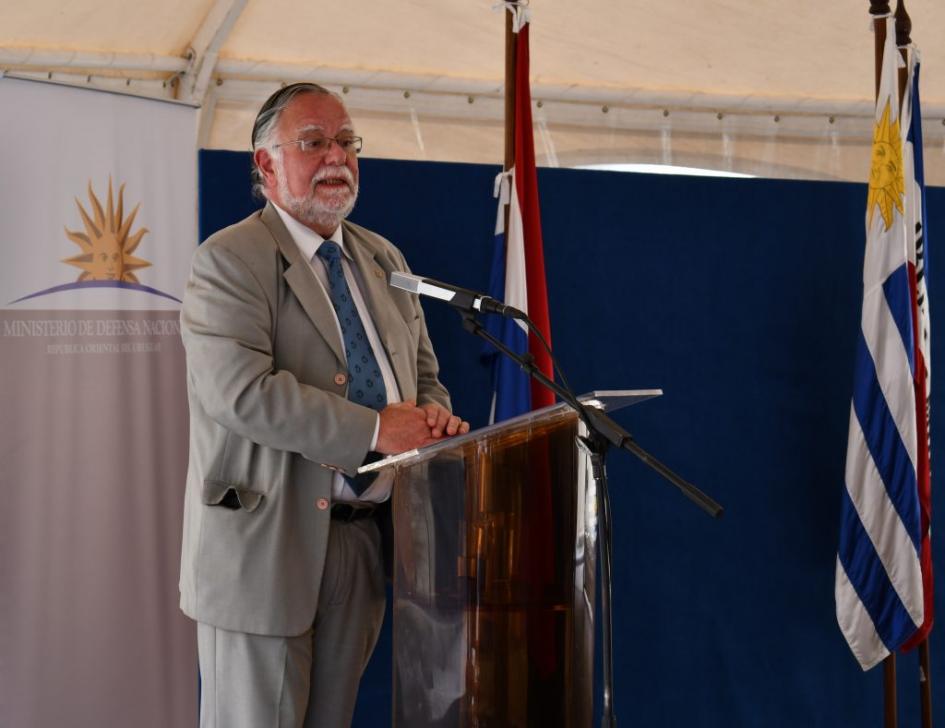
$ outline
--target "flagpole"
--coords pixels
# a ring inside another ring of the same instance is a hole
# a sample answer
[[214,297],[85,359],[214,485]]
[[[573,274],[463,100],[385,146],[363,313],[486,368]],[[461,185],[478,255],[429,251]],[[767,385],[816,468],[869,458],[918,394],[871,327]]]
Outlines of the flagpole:
[[903,66],[898,71],[900,115],[908,81],[908,47],[911,43],[911,19],[905,8],[904,0],[898,0],[895,15],[896,43],[903,61]]
[[[508,172],[514,165],[515,153],[515,115],[516,103],[515,95],[516,89],[517,35],[514,31],[514,15],[511,8],[507,8],[505,14],[505,108],[504,131],[504,171]],[[509,227],[510,203],[506,203],[503,213],[504,220],[503,229],[507,234]]]
[[884,724],[885,728],[897,728],[897,704],[896,681],[896,657],[893,651],[883,660],[884,676]]
[[930,655],[927,635],[918,648],[919,656],[920,703],[921,711],[922,728],[932,728],[931,693],[931,676]]
[[[889,0],[870,0],[870,13],[874,18],[873,23],[875,70],[875,99],[878,101],[882,71],[883,57],[886,38],[886,17],[890,16],[891,10]],[[895,653],[891,652],[883,661],[884,679],[884,728],[897,728],[896,658]],[[902,98],[900,94],[900,104]]]
[[870,14],[875,17],[873,21],[874,43],[875,71],[875,98],[878,99],[881,76],[883,52],[886,38],[886,28],[885,19],[891,12],[889,0],[870,0]]
[[[512,11],[508,10],[505,13],[505,102],[504,143],[504,170],[508,171],[514,164],[515,112],[516,46],[517,35],[514,31],[513,26],[514,17]],[[506,209],[506,223],[507,225],[508,208],[507,204]]]

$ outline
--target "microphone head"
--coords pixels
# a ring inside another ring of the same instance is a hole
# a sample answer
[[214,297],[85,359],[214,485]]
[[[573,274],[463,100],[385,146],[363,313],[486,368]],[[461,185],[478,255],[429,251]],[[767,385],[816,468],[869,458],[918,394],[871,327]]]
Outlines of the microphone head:
[[420,285],[423,279],[417,276],[394,271],[390,273],[389,286],[407,291],[418,295]]

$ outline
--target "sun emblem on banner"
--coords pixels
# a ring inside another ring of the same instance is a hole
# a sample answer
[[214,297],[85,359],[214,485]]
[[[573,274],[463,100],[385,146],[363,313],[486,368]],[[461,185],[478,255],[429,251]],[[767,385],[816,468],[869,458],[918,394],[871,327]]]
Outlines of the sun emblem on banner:
[[894,207],[903,213],[904,182],[902,148],[899,120],[897,119],[890,124],[890,105],[888,99],[881,119],[876,125],[874,130],[868,198],[868,227],[872,222],[874,211],[878,206],[885,225],[885,230],[889,230],[892,224]]
[[81,249],[80,253],[60,261],[81,270],[77,280],[60,284],[18,297],[10,305],[65,292],[86,292],[111,289],[156,296],[180,303],[180,298],[139,282],[136,271],[152,266],[152,262],[136,257],[134,253],[149,230],[143,227],[132,231],[141,202],[125,217],[124,184],[119,187],[116,200],[113,190],[112,179],[109,175],[106,203],[104,208],[89,179],[87,190],[90,214],[78,199],[73,198],[84,226],[84,232],[64,227],[65,235]]
[[134,271],[152,265],[148,262],[132,255],[148,230],[144,227],[132,234],[131,229],[140,205],[136,205],[128,216],[124,218],[124,183],[119,188],[116,207],[113,201],[112,181],[109,177],[106,209],[104,210],[94,191],[90,180],[88,184],[88,195],[93,218],[76,198],[75,202],[85,227],[85,233],[65,229],[66,236],[81,248],[82,253],[61,261],[81,269],[78,282],[111,280],[134,284],[139,283]]

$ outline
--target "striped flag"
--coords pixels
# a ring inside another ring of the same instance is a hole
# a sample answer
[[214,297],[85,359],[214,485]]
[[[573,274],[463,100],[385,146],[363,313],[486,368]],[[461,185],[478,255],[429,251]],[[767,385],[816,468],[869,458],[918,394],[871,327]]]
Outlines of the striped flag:
[[[496,191],[499,201],[489,293],[495,298],[524,311],[551,344],[535,159],[529,84],[529,28],[526,11],[518,7],[516,55],[514,167],[497,178]],[[540,384],[534,382],[511,361],[488,347],[486,355],[493,368],[493,405],[490,421],[497,422],[554,403],[554,395]],[[523,324],[496,316],[486,316],[486,326],[490,333],[518,353],[530,352],[539,370],[553,379],[551,358],[534,335],[529,335]],[[508,231],[504,226],[504,206],[509,203]]]
[[[490,295],[524,311],[551,345],[535,160],[529,84],[529,35],[528,10],[522,6],[506,4],[506,8],[514,14],[513,28],[517,34],[516,47],[514,138],[514,163],[512,169],[499,175],[496,182],[496,193],[499,198]],[[529,501],[528,516],[521,522],[513,570],[525,576],[530,594],[546,594],[555,582],[555,549],[554,512],[551,490],[551,458],[547,441],[537,437],[526,450],[530,461],[529,481],[525,486]],[[486,355],[492,358],[494,392],[490,422],[498,422],[554,403],[553,393],[527,376],[507,357],[489,348]],[[547,677],[562,669],[554,646],[559,640],[557,615],[551,610],[530,610],[525,637],[528,651],[540,676]],[[490,332],[519,354],[530,352],[537,368],[549,378],[553,378],[551,357],[537,338],[517,322],[492,315],[487,317],[486,325]],[[509,204],[507,232],[504,226],[504,204]]]
[[917,402],[916,374],[922,364],[916,299],[915,232],[907,230],[908,187],[912,188],[911,161],[903,161],[904,135],[900,124],[894,20],[888,19],[876,111],[866,221],[866,246],[864,260],[864,292],[860,334],[856,356],[835,585],[837,621],[856,659],[866,671],[909,640],[924,621],[923,579],[920,558],[922,547],[922,522],[919,494],[921,471],[920,423],[925,419],[924,405]]
[[928,278],[927,233],[925,226],[926,203],[919,90],[919,65],[918,50],[914,49],[910,55],[908,92],[903,104],[904,126],[907,130],[904,152],[906,167],[905,212],[907,239],[911,244],[909,252],[910,276],[915,324],[915,387],[918,445],[917,478],[920,515],[920,561],[923,581],[924,621],[914,635],[901,648],[906,651],[922,642],[931,630],[934,616],[933,600],[934,594],[930,535],[931,513],[930,429],[930,326],[927,282]]

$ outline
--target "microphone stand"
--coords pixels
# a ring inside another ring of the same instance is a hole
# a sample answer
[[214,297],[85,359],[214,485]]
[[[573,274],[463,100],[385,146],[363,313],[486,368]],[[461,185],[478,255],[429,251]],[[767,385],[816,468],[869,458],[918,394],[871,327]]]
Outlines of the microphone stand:
[[[612,608],[612,558],[611,513],[607,475],[605,466],[607,453],[611,445],[630,452],[665,479],[710,516],[720,518],[723,512],[722,506],[695,486],[683,479],[637,444],[632,435],[602,411],[585,406],[570,389],[566,389],[548,377],[536,367],[530,353],[519,355],[489,333],[480,322],[472,310],[460,311],[464,329],[486,341],[503,354],[513,360],[531,377],[552,391],[575,410],[587,427],[588,436],[579,438],[588,454],[600,496],[601,566],[601,594],[603,686],[602,728],[616,728],[616,718],[613,705]],[[523,312],[508,307],[507,314],[531,323]]]

